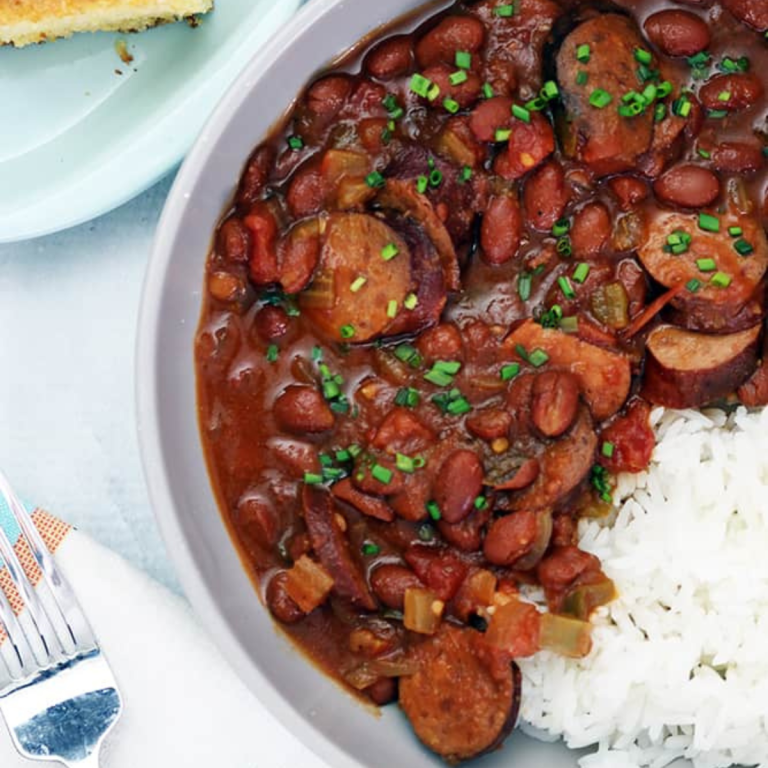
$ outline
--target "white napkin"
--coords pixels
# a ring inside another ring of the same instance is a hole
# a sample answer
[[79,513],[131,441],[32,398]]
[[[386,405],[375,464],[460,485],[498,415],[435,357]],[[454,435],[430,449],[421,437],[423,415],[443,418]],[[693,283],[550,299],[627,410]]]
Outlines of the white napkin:
[[[101,768],[307,768],[327,768],[324,763],[287,731],[240,682],[200,626],[188,605],[122,559],[79,532],[71,531],[57,551],[56,558],[74,588],[117,677],[124,703],[124,713],[102,749]],[[35,764],[19,758],[0,718],[0,768],[28,768]]]

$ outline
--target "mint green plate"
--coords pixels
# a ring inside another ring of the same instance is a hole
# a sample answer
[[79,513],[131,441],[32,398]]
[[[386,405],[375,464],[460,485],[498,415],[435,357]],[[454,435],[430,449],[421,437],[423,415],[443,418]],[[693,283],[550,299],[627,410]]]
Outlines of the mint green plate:
[[[0,47],[0,242],[16,241],[54,232],[90,219],[117,206],[141,192],[178,164],[196,137],[216,103],[251,57],[257,53],[299,6],[302,0],[218,0],[216,8],[195,30],[183,23],[165,26],[139,34],[82,34],[66,40],[18,49]],[[127,66],[118,55],[114,44],[122,38],[135,61]]]

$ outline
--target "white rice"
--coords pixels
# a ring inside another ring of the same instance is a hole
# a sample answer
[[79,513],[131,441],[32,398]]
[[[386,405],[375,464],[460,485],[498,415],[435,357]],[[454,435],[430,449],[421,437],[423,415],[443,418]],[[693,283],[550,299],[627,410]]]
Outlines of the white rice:
[[570,747],[598,746],[597,752],[580,760],[581,768],[663,768],[682,756],[691,759],[695,768],[718,768],[733,765],[768,767],[768,409],[752,414],[742,408],[728,417],[721,411],[654,411],[652,418],[659,442],[647,473],[621,476],[615,495],[617,515],[613,523],[583,520],[579,529],[581,547],[599,557],[608,576],[615,581],[621,597],[594,616],[594,649],[586,660],[567,660],[545,652],[521,663],[524,677],[523,708],[524,729],[546,738],[562,736]]

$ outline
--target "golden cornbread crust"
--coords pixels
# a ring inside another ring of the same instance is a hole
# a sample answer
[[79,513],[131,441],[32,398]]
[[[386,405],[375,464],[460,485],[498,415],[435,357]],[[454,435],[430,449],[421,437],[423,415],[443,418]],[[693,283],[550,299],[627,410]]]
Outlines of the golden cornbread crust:
[[213,0],[0,0],[0,45],[13,45],[18,47],[68,36],[78,32],[113,31],[140,31],[157,24],[176,21],[207,12],[213,7]]

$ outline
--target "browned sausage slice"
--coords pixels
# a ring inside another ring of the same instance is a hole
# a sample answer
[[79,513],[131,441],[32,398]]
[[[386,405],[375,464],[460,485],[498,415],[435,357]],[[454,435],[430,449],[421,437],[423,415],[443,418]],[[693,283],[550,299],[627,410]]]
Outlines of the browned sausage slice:
[[578,486],[588,475],[594,462],[598,440],[594,432],[593,421],[586,407],[582,407],[575,423],[569,433],[548,447],[539,458],[540,472],[535,482],[524,491],[513,498],[511,506],[513,510],[536,510],[552,508]]
[[[378,218],[363,214],[332,214],[326,221],[319,266],[311,286],[299,296],[300,305],[303,312],[323,334],[336,341],[365,342],[385,332],[394,319],[389,311],[390,302],[395,302],[398,311],[402,310],[404,301],[411,289],[411,255],[409,247],[402,237]],[[387,261],[382,255],[387,248],[397,251],[397,255]]]
[[[637,66],[634,49],[643,47],[643,41],[635,25],[627,18],[613,14],[603,14],[583,23],[566,37],[557,56],[557,73],[569,120],[568,129],[571,134],[564,143],[570,154],[589,165],[598,175],[607,175],[636,167],[639,157],[648,150],[651,143],[653,128],[652,109],[632,118],[621,117],[617,109],[623,94],[638,89]],[[601,107],[589,102],[598,89],[611,96],[611,101]],[[576,51],[580,45],[590,45],[590,59],[587,63],[576,60]],[[587,72],[587,82],[584,86],[577,83],[577,71]]]
[[521,688],[521,675],[516,665],[512,664],[496,671],[490,669],[478,655],[475,640],[483,636],[473,630],[443,624],[439,633],[420,644],[414,654],[418,669],[415,674],[400,678],[400,703],[420,740],[430,749],[451,763],[477,757],[496,748],[515,726],[519,711]]
[[548,365],[554,368],[565,368],[577,376],[584,397],[596,419],[602,420],[616,413],[624,403],[629,393],[631,378],[630,361],[625,355],[599,347],[557,330],[544,328],[533,320],[527,320],[505,339],[504,346],[513,352],[519,346],[529,353],[536,349],[542,349],[549,357]]
[[438,252],[444,273],[447,290],[457,290],[460,286],[458,258],[451,238],[444,224],[437,215],[429,199],[424,195],[419,194],[413,182],[408,180],[388,179],[385,187],[378,196],[377,201],[382,207],[399,211],[420,224]]
[[670,326],[660,326],[651,333],[647,342],[648,354],[645,371],[643,394],[651,402],[673,408],[699,407],[733,392],[749,377],[756,365],[761,326],[757,325],[749,329],[733,334],[716,336],[697,333]]
[[[638,253],[646,269],[655,280],[667,288],[693,283],[694,290],[684,290],[671,302],[683,315],[681,321],[686,327],[697,330],[716,332],[742,330],[758,321],[763,310],[755,300],[758,287],[768,267],[768,244],[761,226],[753,217],[726,213],[718,217],[719,232],[703,231],[699,225],[699,214],[653,211],[651,215],[647,238]],[[669,237],[678,232],[686,233],[692,238],[685,253],[669,253]],[[750,245],[753,250],[744,256],[739,253],[736,245],[742,241]],[[737,237],[729,235],[730,227],[739,227],[742,233]],[[721,275],[720,279],[712,282],[714,275]],[[754,311],[747,311],[754,301]]]
[[346,598],[355,605],[366,610],[376,610],[376,601],[372,595],[359,565],[353,560],[347,540],[337,521],[335,504],[330,492],[323,486],[305,485],[302,492],[303,514],[308,530],[313,550],[334,580],[334,591],[339,597]]

